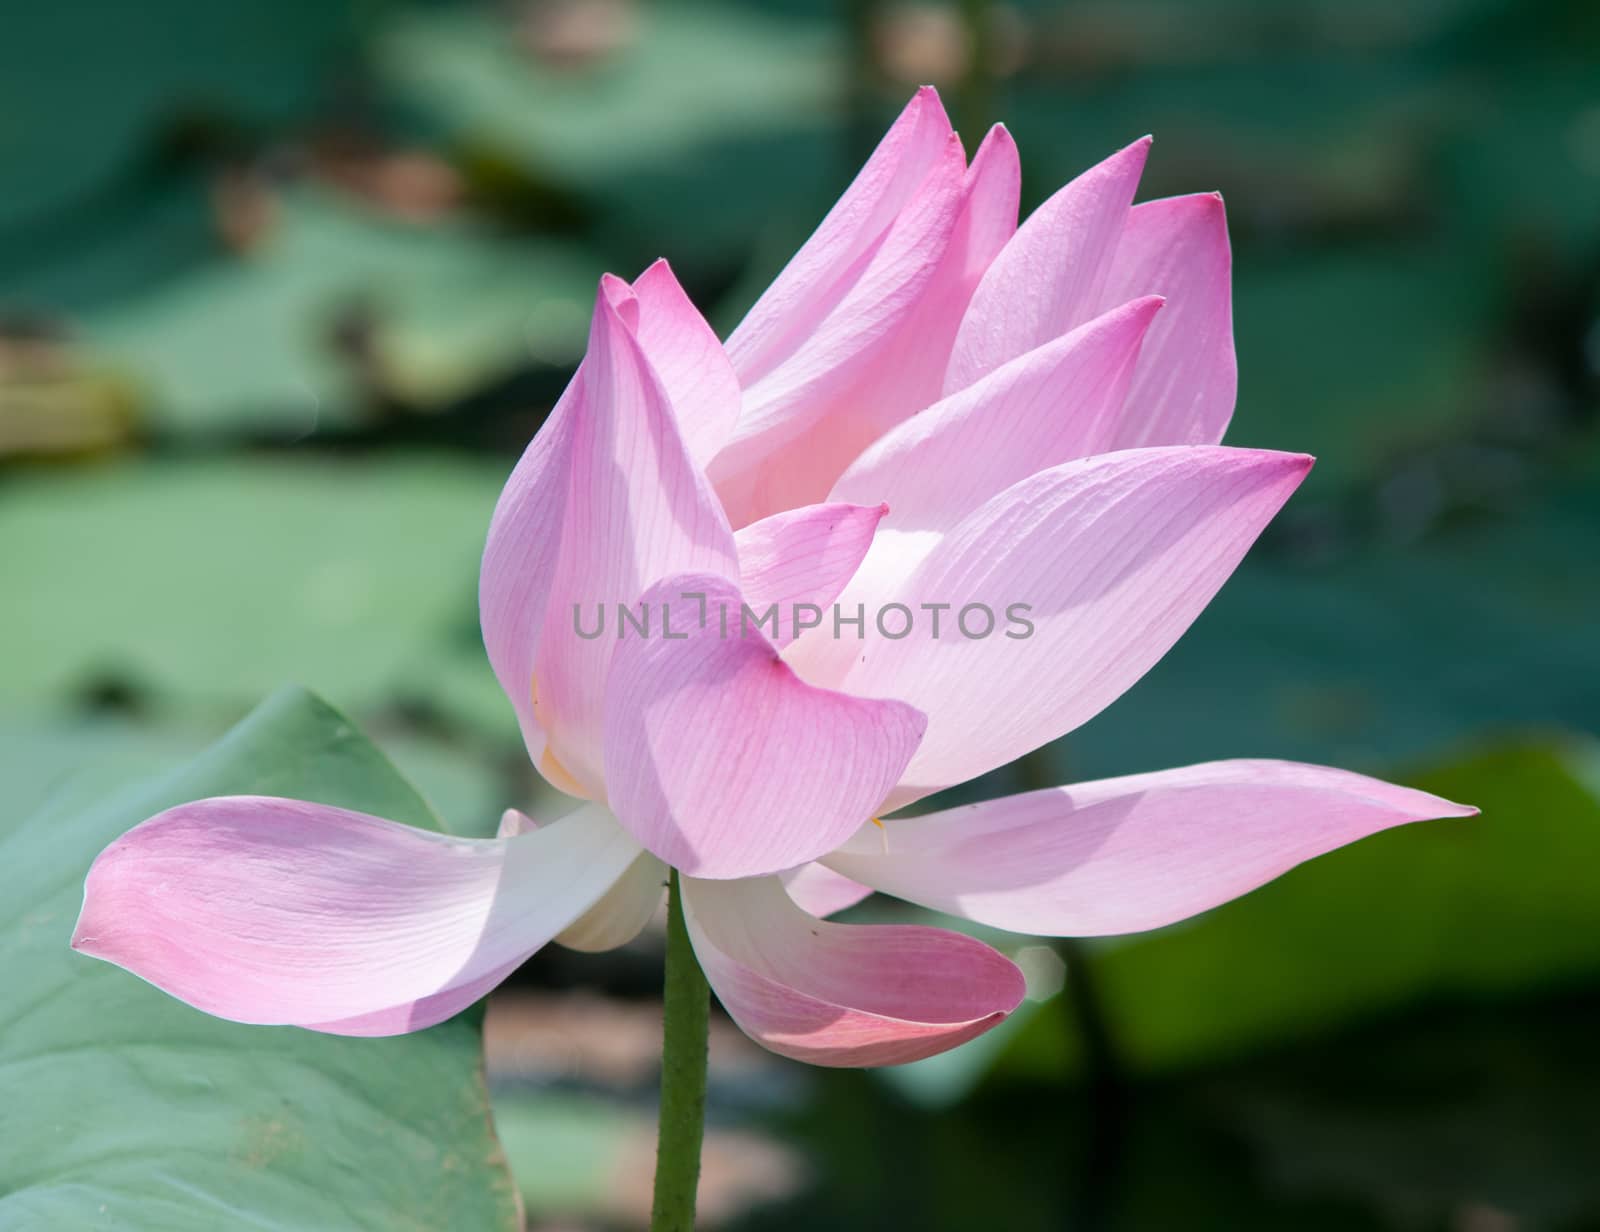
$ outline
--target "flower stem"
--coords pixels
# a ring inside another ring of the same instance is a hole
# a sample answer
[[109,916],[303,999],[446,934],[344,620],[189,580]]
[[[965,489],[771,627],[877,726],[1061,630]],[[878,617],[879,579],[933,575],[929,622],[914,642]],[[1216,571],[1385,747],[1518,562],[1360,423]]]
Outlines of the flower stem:
[[663,1006],[663,1054],[657,1161],[650,1232],[689,1232],[693,1231],[706,1101],[709,989],[690,942],[684,918],[678,872],[672,871],[669,886],[667,937]]

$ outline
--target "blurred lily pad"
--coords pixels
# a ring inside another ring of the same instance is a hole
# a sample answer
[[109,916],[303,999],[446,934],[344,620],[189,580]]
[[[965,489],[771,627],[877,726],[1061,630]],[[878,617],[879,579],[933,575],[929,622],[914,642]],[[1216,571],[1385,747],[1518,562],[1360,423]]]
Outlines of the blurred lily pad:
[[509,171],[535,196],[555,188],[580,194],[615,255],[639,265],[664,255],[681,264],[705,263],[727,271],[738,265],[774,208],[820,197],[815,170],[840,135],[847,49],[840,30],[824,22],[723,3],[554,3],[504,10],[462,7],[417,9],[386,24],[375,53],[379,78],[453,147],[468,169],[493,169],[497,184]]
[[480,722],[516,736],[481,649],[476,621],[476,570],[486,528],[506,466],[400,459],[379,464],[276,460],[132,464],[17,478],[0,495],[0,575],[6,578],[7,600],[0,608],[0,639],[29,652],[12,656],[0,693],[4,706],[49,706],[109,688],[157,704],[183,705],[189,714],[230,717],[285,680],[300,680],[365,713],[427,691],[426,682],[443,676]]
[[93,802],[61,796],[0,832],[6,923],[0,943],[8,984],[0,1051],[9,1097],[0,1108],[0,1222],[20,1228],[109,1226],[179,1232],[246,1220],[253,1227],[289,1232],[310,1227],[379,1229],[457,1227],[510,1230],[521,1226],[515,1196],[492,1132],[480,1061],[480,1015],[468,1014],[411,1037],[344,1039],[287,1028],[246,1027],[210,1019],[122,971],[76,954],[67,948],[85,872],[96,853],[119,834],[163,807],[207,795],[249,793],[302,796],[436,829],[440,822],[379,752],[343,717],[303,691],[279,692],[211,750],[176,773]]
[[223,7],[202,0],[150,0],[137,6],[98,5],[89,10],[53,5],[26,6],[7,13],[6,37],[0,43],[0,164],[7,169],[8,190],[0,202],[0,233],[13,229],[34,238],[96,223],[99,207],[158,153],[162,140],[181,127],[214,131],[280,125],[309,114],[325,95],[328,78],[351,60],[364,15],[375,6],[350,0],[240,0]]
[[533,362],[573,364],[580,355],[599,263],[570,244],[527,238],[514,241],[465,220],[440,220],[425,226],[380,217],[308,188],[276,198],[273,219],[259,243],[245,254],[217,257],[79,318],[84,346],[100,365],[116,368],[143,394],[151,423],[171,432],[258,428],[307,437],[323,425],[348,425],[381,400],[428,409]]

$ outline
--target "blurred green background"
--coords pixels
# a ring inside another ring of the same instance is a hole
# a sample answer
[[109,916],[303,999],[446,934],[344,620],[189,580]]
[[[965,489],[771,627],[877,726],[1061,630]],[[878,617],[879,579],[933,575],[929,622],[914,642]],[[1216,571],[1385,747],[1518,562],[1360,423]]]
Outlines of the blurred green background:
[[[1087,0],[1079,3],[544,0],[481,4],[354,0],[109,1],[8,11],[0,54],[0,767],[7,818],[24,818],[68,784],[112,786],[185,759],[283,681],[300,681],[349,711],[456,824],[477,828],[538,791],[477,639],[475,565],[498,486],[578,360],[595,279],[666,256],[712,321],[727,329],[816,222],[916,83],[937,83],[970,148],[1000,118],[1022,146],[1026,206],[1144,131],[1157,137],[1142,196],[1220,188],[1230,207],[1241,388],[1230,442],[1317,453],[1312,477],[1187,639],[1117,706],[1063,742],[979,785],[982,793],[1231,756],[1287,756],[1378,772],[1483,806],[1483,817],[1389,834],[1321,861],[1203,920],[1154,935],[1080,945],[1024,944],[1035,996],[1005,1028],[933,1062],[878,1075],[808,1071],[716,1035],[706,1225],[740,1229],[1579,1229],[1600,1227],[1600,369],[1600,9],[1590,0]],[[491,1006],[487,1039],[497,1121],[534,1229],[641,1227],[650,1174],[660,939],[650,934],[610,957],[541,954]]]

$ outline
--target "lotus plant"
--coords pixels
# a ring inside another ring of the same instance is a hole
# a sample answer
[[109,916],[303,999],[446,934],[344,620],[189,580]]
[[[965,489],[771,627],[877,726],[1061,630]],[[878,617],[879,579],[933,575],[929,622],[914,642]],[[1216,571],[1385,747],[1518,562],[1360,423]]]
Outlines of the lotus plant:
[[215,1016],[358,1036],[415,1031],[463,1010],[552,940],[587,951],[625,944],[656,914],[670,880],[672,937],[686,940],[727,1013],[760,1045],[815,1065],[878,1066],[926,1058],[994,1027],[1025,995],[1019,968],[985,943],[940,927],[830,923],[822,918],[875,890],[991,927],[1052,937],[1153,929],[1220,904],[1323,852],[1394,825],[1475,810],[1338,769],[1271,761],[1228,761],[1037,791],[913,816],[901,811],[1071,732],[1141,678],[1198,615],[1311,467],[1308,456],[1220,446],[1236,394],[1224,204],[1211,193],[1132,204],[1149,142],[1128,146],[1066,185],[1017,227],[1019,160],[1005,128],[992,129],[969,164],[933,90],[913,98],[837,205],[723,344],[661,261],[632,282],[602,278],[583,364],[506,483],[488,533],[479,589],[483,638],[535,766],[574,806],[543,825],[511,812],[495,840],[456,839],[310,801],[247,797],[200,800],[156,815],[108,847],[91,869],[74,943]]

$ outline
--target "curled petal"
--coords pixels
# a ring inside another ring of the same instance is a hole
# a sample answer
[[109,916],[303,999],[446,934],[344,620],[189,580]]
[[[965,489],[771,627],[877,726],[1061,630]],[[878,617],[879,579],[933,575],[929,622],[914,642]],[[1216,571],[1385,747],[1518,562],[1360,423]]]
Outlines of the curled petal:
[[713,576],[689,575],[668,578],[645,594],[652,610],[669,612],[672,633],[619,640],[606,700],[606,759],[610,804],[620,821],[658,858],[694,877],[729,878],[776,872],[810,861],[838,844],[874,813],[909,761],[925,724],[921,714],[900,702],[867,700],[810,686],[801,681],[757,630],[741,629],[738,590]]
[[[603,952],[625,945],[639,935],[655,915],[662,902],[668,874],[666,867],[648,852],[641,851],[599,900],[571,924],[555,935],[554,941],[567,948],[584,952]],[[505,838],[537,829],[537,823],[517,810],[507,809],[502,819],[499,836]]]
[[89,873],[73,948],[123,967],[208,1014],[246,1023],[299,1025],[339,1034],[384,1035],[419,1030],[464,1009],[600,899],[638,854],[638,846],[601,810],[591,805],[538,831],[511,839],[459,839],[330,806],[270,797],[219,797],[177,806],[137,826],[101,852]]
[[772,604],[778,608],[775,633],[768,624],[768,638],[780,649],[795,638],[795,604],[826,607],[842,592],[866,555],[878,523],[888,511],[888,505],[865,506],[831,502],[778,513],[746,526],[735,534],[740,566],[740,586],[745,604],[760,617]]
[[[945,394],[956,392],[1008,361],[1047,342],[1093,317],[1100,310],[1115,253],[1148,153],[1150,138],[1143,138],[1080,175],[1034,211],[990,265],[976,289],[956,337],[945,378]],[[1160,293],[1150,288],[1132,294]]]
[[856,1067],[901,1064],[943,1052],[995,1026],[1021,1002],[1026,988],[1019,968],[975,938],[930,927],[832,924],[814,918],[796,906],[776,877],[724,882],[685,881],[683,900],[686,923],[698,958],[723,1007],[746,1033],[769,1050],[811,1064]]
[[995,927],[1029,934],[1073,936],[1136,932],[1181,920],[1252,890],[1301,862],[1387,828],[1424,819],[1473,815],[1477,809],[1343,770],[1287,762],[1237,760],[1054,788],[865,827],[850,843],[827,858],[829,867],[887,893]]
[[809,914],[825,918],[856,905],[872,894],[872,888],[843,876],[819,862],[812,862],[780,874],[780,879],[789,895],[801,909]]

